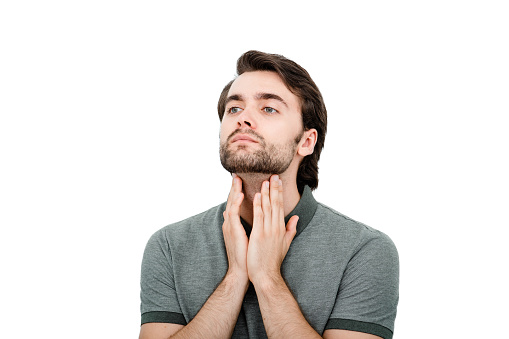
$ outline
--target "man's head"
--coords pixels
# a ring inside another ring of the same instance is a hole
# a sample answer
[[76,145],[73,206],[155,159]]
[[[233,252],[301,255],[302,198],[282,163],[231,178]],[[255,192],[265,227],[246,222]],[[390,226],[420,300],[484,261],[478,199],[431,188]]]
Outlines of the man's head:
[[[301,159],[297,174],[297,185],[300,191],[306,184],[313,189],[318,186],[318,162],[325,138],[327,121],[326,109],[320,92],[306,70],[294,62],[282,56],[254,51],[249,51],[242,55],[237,62],[238,77],[226,85],[221,94],[218,104],[218,112],[221,123],[221,162],[228,171],[240,173],[245,172],[273,174],[279,174],[285,171],[293,160],[297,157]],[[313,140],[311,146],[307,140]]]

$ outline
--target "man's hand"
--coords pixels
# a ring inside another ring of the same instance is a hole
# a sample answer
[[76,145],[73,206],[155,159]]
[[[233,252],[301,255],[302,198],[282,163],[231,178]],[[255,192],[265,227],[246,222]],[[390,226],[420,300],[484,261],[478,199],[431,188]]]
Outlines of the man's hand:
[[233,276],[241,282],[248,285],[247,262],[248,239],[246,233],[242,224],[241,224],[239,212],[244,196],[242,192],[242,181],[237,175],[233,174],[232,185],[228,199],[226,208],[223,214],[224,218],[224,222],[222,227],[228,261],[228,267],[227,276],[229,275]]
[[249,278],[255,286],[259,283],[270,280],[272,281],[281,279],[281,264],[287,253],[291,243],[296,233],[296,228],[298,220],[298,216],[293,216],[286,226],[284,220],[285,216],[284,211],[283,190],[282,183],[277,174],[270,177],[270,182],[266,181],[262,183],[261,193],[257,193],[254,198],[253,209],[254,214],[252,231],[250,236],[247,254],[247,269]]

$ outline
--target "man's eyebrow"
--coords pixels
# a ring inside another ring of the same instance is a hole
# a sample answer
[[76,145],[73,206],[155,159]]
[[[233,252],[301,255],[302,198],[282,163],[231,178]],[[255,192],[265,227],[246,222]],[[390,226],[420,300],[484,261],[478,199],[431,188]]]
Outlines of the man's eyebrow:
[[243,101],[243,99],[242,95],[241,95],[236,94],[232,95],[226,98],[225,103],[225,105],[229,103],[231,101]]
[[[255,97],[256,101],[261,99],[266,100],[272,99],[277,100],[284,104],[284,105],[288,107],[288,105],[279,95],[272,93],[257,93]],[[228,97],[227,97],[225,101],[225,105],[229,103],[231,101],[244,101],[244,99],[242,95],[236,94],[234,94]]]
[[270,99],[274,99],[279,101],[288,107],[288,105],[279,95],[271,93],[258,93],[255,98],[258,99],[263,99],[267,100]]

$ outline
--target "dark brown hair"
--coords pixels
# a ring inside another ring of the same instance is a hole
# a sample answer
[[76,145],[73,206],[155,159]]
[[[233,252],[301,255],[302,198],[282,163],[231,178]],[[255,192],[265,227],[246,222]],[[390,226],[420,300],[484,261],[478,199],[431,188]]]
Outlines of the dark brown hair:
[[[305,157],[300,164],[297,175],[297,185],[300,192],[307,184],[312,190],[318,187],[318,163],[321,152],[324,146],[324,142],[327,128],[327,115],[326,108],[321,93],[307,71],[295,62],[277,54],[270,54],[252,50],[245,53],[237,60],[237,74],[240,75],[245,72],[260,71],[271,71],[277,73],[291,92],[301,99],[302,119],[304,130],[308,130],[313,128],[317,130],[317,141],[313,153]],[[221,122],[225,112],[226,100],[229,90],[235,78],[225,86],[220,96],[218,103],[218,112]]]

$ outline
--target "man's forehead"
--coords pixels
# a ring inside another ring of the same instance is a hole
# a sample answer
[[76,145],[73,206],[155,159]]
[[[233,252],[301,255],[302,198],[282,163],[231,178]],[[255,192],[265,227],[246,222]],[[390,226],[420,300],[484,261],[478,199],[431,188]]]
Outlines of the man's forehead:
[[252,72],[245,72],[236,78],[229,89],[227,97],[232,98],[245,100],[247,97],[257,99],[279,99],[286,104],[294,103],[299,104],[299,99],[288,89],[286,85],[277,73],[269,71],[256,71]]

